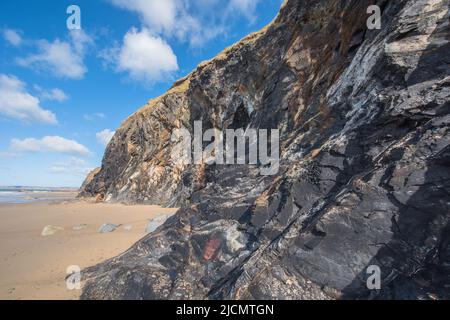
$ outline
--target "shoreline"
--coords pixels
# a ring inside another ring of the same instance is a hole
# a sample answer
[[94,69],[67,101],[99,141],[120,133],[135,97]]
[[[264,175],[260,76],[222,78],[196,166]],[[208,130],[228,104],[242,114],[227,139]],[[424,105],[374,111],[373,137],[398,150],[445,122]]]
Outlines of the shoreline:
[[14,190],[4,190],[0,192],[0,205],[21,204],[28,204],[40,202],[52,202],[73,201],[77,201],[76,197],[79,191],[71,190],[64,191],[60,190],[50,191],[35,190],[37,191],[29,190],[18,191]]
[[[27,299],[36,300],[63,300],[78,299],[81,292],[77,290],[67,290],[65,279],[67,275],[66,271],[69,266],[78,266],[82,269],[94,265],[121,254],[146,235],[145,230],[150,220],[163,215],[169,216],[175,213],[177,209],[162,208],[157,206],[95,203],[73,199],[61,201],[43,201],[21,204],[0,204],[0,218],[2,222],[0,226],[0,299],[13,300]],[[106,223],[120,225],[113,233],[98,233],[99,227]],[[40,235],[44,228],[49,225],[60,228],[55,234],[47,236]]]

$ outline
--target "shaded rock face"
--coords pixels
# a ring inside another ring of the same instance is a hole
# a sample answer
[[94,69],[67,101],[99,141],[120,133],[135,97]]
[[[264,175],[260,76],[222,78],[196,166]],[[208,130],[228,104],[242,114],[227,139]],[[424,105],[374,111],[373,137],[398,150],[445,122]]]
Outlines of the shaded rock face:
[[[450,274],[450,59],[449,0],[359,1],[324,0],[314,1],[288,0],[284,3],[276,20],[265,29],[244,39],[176,84],[166,95],[152,101],[124,122],[107,148],[102,168],[82,190],[82,195],[101,196],[108,200],[182,206],[177,214],[122,255],[84,271],[83,299],[246,299],[449,298]],[[171,159],[171,151],[178,142],[169,140],[172,130],[179,127],[193,131],[193,121],[201,120],[204,128],[233,128],[280,129],[281,167],[277,176],[262,176],[257,166],[184,165]],[[366,29],[367,7],[374,2],[382,8],[382,30]],[[367,269],[371,264],[381,268],[381,290],[371,291],[366,287]]]

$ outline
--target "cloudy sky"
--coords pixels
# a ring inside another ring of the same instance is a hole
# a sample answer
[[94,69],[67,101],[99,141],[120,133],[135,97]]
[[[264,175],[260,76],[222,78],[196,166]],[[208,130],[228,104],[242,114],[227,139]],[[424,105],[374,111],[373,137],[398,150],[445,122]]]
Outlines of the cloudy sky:
[[[76,1],[54,0],[31,1],[27,0],[0,1],[0,185],[51,186],[65,186],[78,187],[88,171],[100,165],[105,147],[122,121],[150,99],[164,93],[175,80],[187,74],[202,61],[211,58],[228,46],[249,33],[259,29],[275,18],[282,0],[80,0]],[[81,7],[81,30],[68,30],[66,21],[69,16],[66,12],[71,3]]]

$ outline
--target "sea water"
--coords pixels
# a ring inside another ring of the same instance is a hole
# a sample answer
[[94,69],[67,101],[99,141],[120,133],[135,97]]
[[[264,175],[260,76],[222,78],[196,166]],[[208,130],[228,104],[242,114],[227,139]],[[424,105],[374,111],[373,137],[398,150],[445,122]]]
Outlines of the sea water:
[[59,194],[59,198],[55,193],[54,190],[42,188],[28,188],[30,189],[22,188],[16,188],[0,187],[0,203],[7,204],[20,204],[36,202],[43,201],[48,201],[62,199],[62,198]]
[[8,191],[0,191],[0,203],[4,203],[17,204],[32,202],[32,198],[31,198],[29,193],[22,192]]

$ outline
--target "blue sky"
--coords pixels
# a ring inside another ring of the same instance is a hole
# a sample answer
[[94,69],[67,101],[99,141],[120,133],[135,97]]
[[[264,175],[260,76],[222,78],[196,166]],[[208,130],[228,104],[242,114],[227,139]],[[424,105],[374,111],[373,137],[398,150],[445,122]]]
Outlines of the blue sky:
[[[211,58],[228,46],[249,33],[260,29],[275,17],[281,4],[282,0],[80,0],[76,1],[54,0],[31,1],[27,0],[0,1],[0,185],[79,187],[89,170],[100,166],[106,143],[122,121],[150,99],[164,93],[175,80],[186,75],[201,62]],[[66,20],[70,15],[65,12],[73,4],[81,8],[81,30],[68,30]]]

